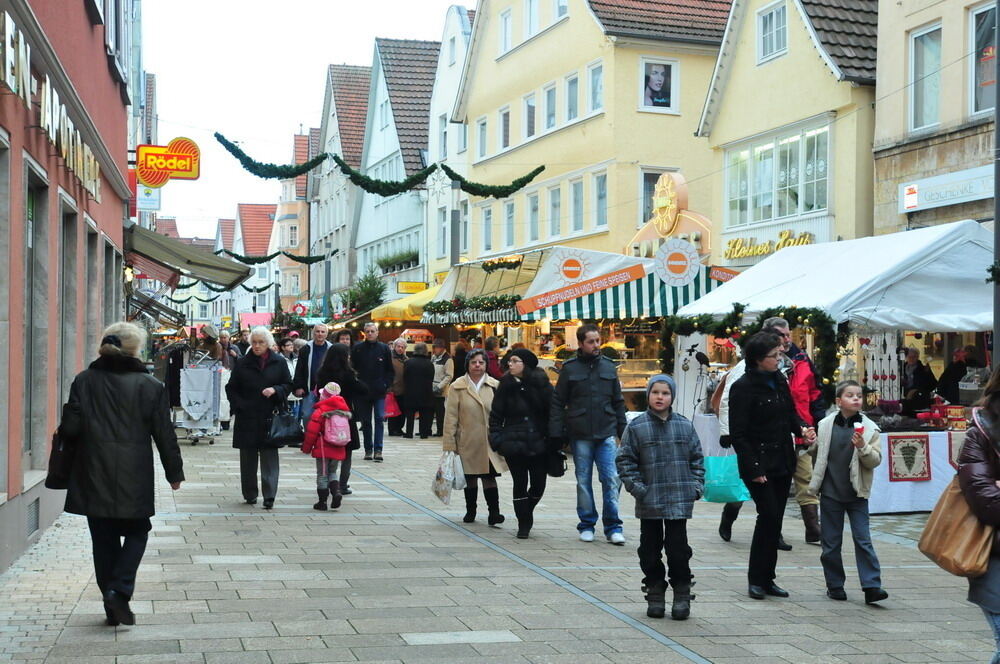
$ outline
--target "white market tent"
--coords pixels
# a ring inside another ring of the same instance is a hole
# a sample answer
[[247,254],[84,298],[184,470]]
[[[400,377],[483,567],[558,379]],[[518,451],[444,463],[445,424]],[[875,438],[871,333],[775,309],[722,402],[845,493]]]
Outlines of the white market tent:
[[987,331],[993,329],[992,284],[986,283],[987,269],[993,262],[993,234],[975,221],[967,220],[933,227],[861,239],[786,248],[774,254],[677,312],[681,316],[709,315],[722,316],[732,311],[733,303],[747,304],[745,319],[751,320],[770,307],[810,307],[824,310],[839,323],[845,321],[868,328],[917,330],[929,332]]

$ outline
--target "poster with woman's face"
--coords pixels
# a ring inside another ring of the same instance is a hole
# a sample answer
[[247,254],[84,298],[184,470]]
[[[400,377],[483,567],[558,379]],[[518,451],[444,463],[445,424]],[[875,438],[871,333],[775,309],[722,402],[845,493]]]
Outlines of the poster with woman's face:
[[643,106],[650,107],[671,107],[671,67],[663,63],[647,62],[644,66],[644,77]]

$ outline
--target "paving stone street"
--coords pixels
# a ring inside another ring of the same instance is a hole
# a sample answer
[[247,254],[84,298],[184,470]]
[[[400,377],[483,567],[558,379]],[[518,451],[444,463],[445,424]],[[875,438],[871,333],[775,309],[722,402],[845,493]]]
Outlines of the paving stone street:
[[[387,439],[384,464],[356,460],[351,494],[337,512],[315,512],[313,461],[294,449],[284,449],[278,498],[273,512],[241,503],[236,452],[225,437],[214,445],[182,446],[188,480],[175,494],[158,475],[158,509],[133,603],[138,625],[107,628],[93,574],[85,519],[64,514],[37,544],[0,577],[0,661],[89,664],[159,662],[177,663],[448,662],[532,663],[815,662],[987,662],[992,655],[992,640],[979,609],[965,601],[966,583],[935,568],[914,547],[926,514],[872,518],[888,601],[877,607],[866,606],[849,565],[848,603],[826,599],[818,547],[804,544],[794,501],[790,504],[784,533],[795,550],[781,554],[778,581],[792,593],[788,600],[753,601],[746,596],[746,562],[753,521],[749,504],[735,525],[732,543],[722,543],[716,532],[720,506],[699,502],[689,527],[697,596],[688,622],[647,619],[635,550],[639,535],[631,497],[622,495],[626,547],[577,541],[573,471],[550,482],[529,540],[516,540],[508,476],[499,479],[508,521],[499,528],[462,523],[463,496],[444,506],[429,490],[440,451],[439,441]],[[854,562],[848,543],[844,563]]]

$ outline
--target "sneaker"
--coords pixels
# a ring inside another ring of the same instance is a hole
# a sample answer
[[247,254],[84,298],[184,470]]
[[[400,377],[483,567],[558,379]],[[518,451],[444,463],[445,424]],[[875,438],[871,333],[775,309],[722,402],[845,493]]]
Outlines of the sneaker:
[[590,530],[585,530],[580,532],[579,537],[580,541],[585,542],[594,542],[594,531]]
[[626,541],[624,535],[620,532],[614,532],[607,538],[610,543],[619,546],[623,546]]
[[375,452],[374,455],[374,461],[378,462],[382,462],[383,460],[382,452]]
[[369,460],[369,461],[373,459],[372,453],[368,451],[366,451],[364,456],[364,460]]

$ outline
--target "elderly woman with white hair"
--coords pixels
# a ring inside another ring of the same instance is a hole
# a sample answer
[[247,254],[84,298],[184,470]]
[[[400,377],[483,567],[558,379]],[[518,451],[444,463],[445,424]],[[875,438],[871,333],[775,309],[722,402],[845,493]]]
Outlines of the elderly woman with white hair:
[[240,450],[240,465],[242,492],[246,504],[255,505],[258,495],[257,469],[259,460],[261,489],[264,509],[271,509],[275,500],[279,475],[278,449],[282,444],[269,441],[269,429],[273,411],[282,405],[292,390],[292,379],[286,360],[271,350],[275,338],[265,326],[252,329],[250,337],[250,351],[236,363],[226,391],[235,419],[233,447]]
[[167,388],[149,373],[139,356],[146,342],[146,331],[133,324],[119,321],[104,330],[98,359],[74,378],[60,425],[60,435],[74,441],[77,450],[66,496],[65,511],[87,516],[92,539],[96,580],[103,596],[108,625],[135,624],[135,618],[129,606],[134,590],[137,571],[145,549],[154,513],[154,467],[151,440],[155,443],[168,482],[175,491],[184,479],[182,458],[171,419]]

